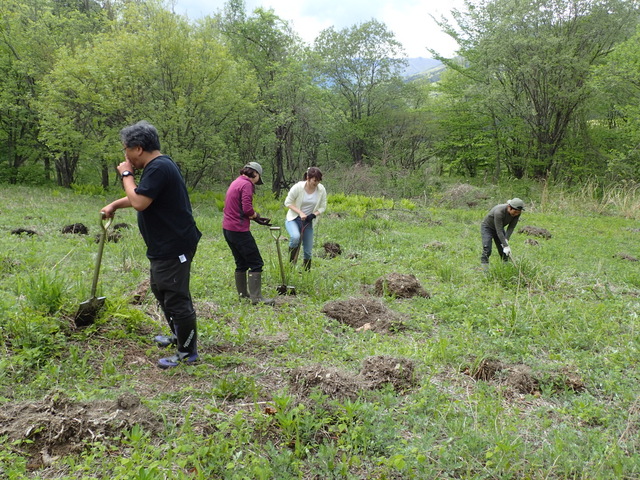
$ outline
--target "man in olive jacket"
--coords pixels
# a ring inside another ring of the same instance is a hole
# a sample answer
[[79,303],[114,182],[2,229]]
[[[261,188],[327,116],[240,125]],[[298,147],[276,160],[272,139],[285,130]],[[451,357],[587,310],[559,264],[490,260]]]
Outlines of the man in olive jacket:
[[524,209],[524,202],[518,198],[514,198],[505,204],[500,204],[493,207],[481,223],[482,251],[481,262],[486,269],[492,250],[492,241],[494,242],[503,261],[508,261],[511,251],[508,241],[517,224],[521,214]]

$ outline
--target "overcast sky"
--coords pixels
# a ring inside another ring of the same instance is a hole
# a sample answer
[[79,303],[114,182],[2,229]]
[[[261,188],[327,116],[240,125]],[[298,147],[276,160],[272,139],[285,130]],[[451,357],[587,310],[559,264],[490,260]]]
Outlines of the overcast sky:
[[[294,30],[310,45],[322,29],[332,26],[338,30],[368,21],[373,18],[385,24],[395,35],[397,40],[403,44],[408,57],[432,57],[426,48],[432,48],[446,56],[453,56],[456,48],[455,42],[441,31],[428,14],[438,18],[442,15],[449,16],[450,9],[459,8],[463,5],[462,0],[284,0],[245,0],[246,9],[250,14],[256,7],[272,8],[276,15],[291,22]],[[169,4],[173,1],[175,13],[185,14],[192,19],[215,14],[223,8],[225,0],[166,0]]]

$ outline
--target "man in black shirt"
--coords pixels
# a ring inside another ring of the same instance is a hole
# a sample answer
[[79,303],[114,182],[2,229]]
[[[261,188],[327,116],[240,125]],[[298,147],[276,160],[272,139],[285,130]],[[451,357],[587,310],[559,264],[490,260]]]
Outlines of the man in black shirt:
[[[121,176],[126,196],[111,203],[102,209],[103,215],[108,218],[113,217],[117,209],[131,207],[137,211],[139,229],[147,247],[147,256],[150,262],[150,286],[163,311],[172,332],[171,336],[156,336],[155,341],[161,346],[177,345],[177,354],[158,361],[158,366],[165,369],[175,367],[181,362],[192,363],[198,361],[197,344],[197,323],[189,286],[191,264],[201,235],[194,220],[186,186],[178,168],[171,158],[161,153],[157,130],[147,122],[142,121],[121,130],[120,135],[126,160],[118,165],[117,169]],[[144,170],[137,185],[133,174],[134,169]]]

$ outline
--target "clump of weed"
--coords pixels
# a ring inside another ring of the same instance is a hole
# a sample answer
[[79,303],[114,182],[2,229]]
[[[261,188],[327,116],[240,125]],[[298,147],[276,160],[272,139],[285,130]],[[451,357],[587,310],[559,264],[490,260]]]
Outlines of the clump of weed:
[[547,291],[555,288],[557,281],[554,275],[542,269],[539,265],[532,262],[525,258],[521,258],[513,262],[501,262],[492,265],[488,272],[488,278],[499,283],[502,287],[510,289],[518,289],[522,288],[540,291]]
[[16,286],[16,292],[19,297],[24,298],[26,304],[38,312],[46,314],[53,314],[59,311],[63,304],[68,288],[67,284],[63,278],[56,273],[46,270],[40,270],[39,272],[29,275],[24,279],[18,278]]

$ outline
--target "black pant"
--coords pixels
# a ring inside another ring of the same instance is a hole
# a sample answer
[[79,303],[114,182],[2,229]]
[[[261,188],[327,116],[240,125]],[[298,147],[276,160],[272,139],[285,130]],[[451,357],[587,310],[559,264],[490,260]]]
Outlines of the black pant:
[[255,240],[250,231],[242,232],[237,232],[223,229],[223,235],[233,254],[235,261],[237,272],[245,272],[249,270],[252,272],[262,272],[264,263]]
[[178,351],[192,353],[196,353],[196,316],[190,292],[190,272],[192,260],[195,253],[190,253],[178,257],[167,259],[150,259],[150,287],[159,303],[171,330],[178,339]]
[[481,224],[482,249],[481,262],[487,264],[492,251],[492,241],[494,242],[499,253],[503,261],[507,261],[509,257],[504,254],[502,245],[500,239],[497,234],[496,230]]

